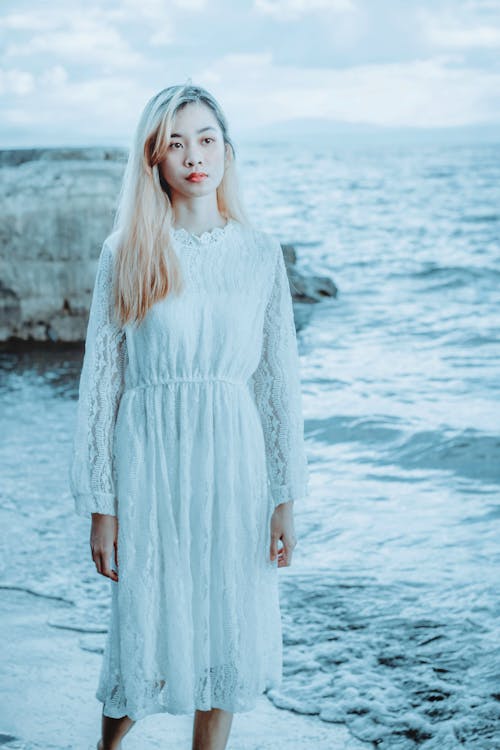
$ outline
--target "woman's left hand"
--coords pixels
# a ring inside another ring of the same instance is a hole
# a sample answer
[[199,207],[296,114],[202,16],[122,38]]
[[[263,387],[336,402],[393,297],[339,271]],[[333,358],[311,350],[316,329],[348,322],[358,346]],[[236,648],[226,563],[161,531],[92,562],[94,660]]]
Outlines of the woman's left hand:
[[[275,509],[271,519],[271,535],[270,558],[271,562],[278,558],[278,567],[290,566],[292,559],[292,553],[297,543],[294,526],[293,505],[293,501],[279,504]],[[278,542],[280,539],[284,546],[278,550]]]

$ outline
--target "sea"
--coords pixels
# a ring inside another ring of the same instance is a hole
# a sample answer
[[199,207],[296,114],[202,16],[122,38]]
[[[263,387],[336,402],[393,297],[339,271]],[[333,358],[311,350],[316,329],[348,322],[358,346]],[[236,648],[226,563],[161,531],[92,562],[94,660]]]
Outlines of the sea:
[[[238,154],[241,186],[248,212],[255,224],[296,248],[298,269],[304,274],[333,279],[338,294],[307,305],[298,332],[307,451],[311,478],[309,497],[295,501],[296,545],[290,567],[279,569],[284,651],[283,686],[267,695],[279,708],[314,716],[316,721],[343,725],[369,749],[492,750],[500,748],[500,147],[497,143],[339,143],[332,139],[308,141],[306,133],[299,140],[246,145]],[[97,574],[90,556],[88,520],[74,514],[67,478],[82,348],[54,344],[19,348],[2,347],[0,354],[1,469],[0,504],[0,586],[68,604],[49,619],[51,627],[75,630],[82,650],[101,651],[106,630],[111,582]]]

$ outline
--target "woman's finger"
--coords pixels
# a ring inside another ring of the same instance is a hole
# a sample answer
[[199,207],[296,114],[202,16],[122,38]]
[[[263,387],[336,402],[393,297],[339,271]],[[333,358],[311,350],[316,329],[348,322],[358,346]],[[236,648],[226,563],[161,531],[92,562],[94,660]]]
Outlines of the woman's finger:
[[115,571],[111,568],[109,562],[111,555],[109,554],[102,554],[101,557],[101,574],[113,580],[117,581],[117,575]]
[[93,552],[93,559],[96,567],[96,571],[100,574],[113,579],[114,580],[118,580],[118,577],[115,571],[111,569],[108,561],[111,555],[109,553],[99,552]]
[[97,572],[100,573],[101,571],[101,559],[99,554],[93,550],[92,551],[92,558],[94,563],[96,567]]
[[281,551],[281,556],[279,559],[282,567],[291,565],[292,559],[293,550],[296,544],[296,541],[294,537],[288,539],[287,537],[283,537],[283,547]]
[[279,555],[278,544],[279,536],[276,534],[271,533],[270,557],[271,561],[275,560],[277,555]]

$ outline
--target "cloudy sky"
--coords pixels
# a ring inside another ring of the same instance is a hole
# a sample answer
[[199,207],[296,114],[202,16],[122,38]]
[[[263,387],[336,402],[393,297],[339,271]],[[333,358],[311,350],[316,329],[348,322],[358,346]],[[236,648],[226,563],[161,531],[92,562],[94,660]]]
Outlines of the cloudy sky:
[[500,0],[119,0],[52,1],[2,0],[0,7],[0,104],[0,147],[103,144],[127,145],[144,103],[159,89],[191,79],[214,92],[227,114],[233,136],[241,136],[288,120],[308,118],[389,127],[441,128],[481,124],[500,124]]

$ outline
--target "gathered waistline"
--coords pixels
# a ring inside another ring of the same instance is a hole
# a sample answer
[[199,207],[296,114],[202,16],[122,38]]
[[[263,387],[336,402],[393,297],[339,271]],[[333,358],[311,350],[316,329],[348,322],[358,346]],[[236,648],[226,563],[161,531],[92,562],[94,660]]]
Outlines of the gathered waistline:
[[223,377],[200,377],[196,378],[182,377],[170,377],[155,381],[146,381],[125,386],[125,391],[132,390],[150,388],[173,384],[182,383],[186,384],[195,383],[218,383],[216,382],[226,383],[239,386],[246,386],[248,381],[240,379],[235,379]]

